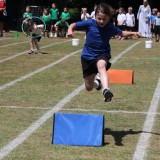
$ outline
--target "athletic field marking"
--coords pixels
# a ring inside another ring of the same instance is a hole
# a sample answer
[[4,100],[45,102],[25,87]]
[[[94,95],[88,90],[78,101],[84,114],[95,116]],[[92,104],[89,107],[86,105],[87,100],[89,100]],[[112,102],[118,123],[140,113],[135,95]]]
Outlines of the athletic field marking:
[[[158,104],[160,100],[160,78],[159,80],[153,96],[150,106],[145,122],[143,126],[143,131],[147,132],[151,132],[154,125],[155,118],[156,114],[149,114],[152,113],[156,113],[158,106]],[[136,147],[136,149],[133,156],[133,160],[143,160],[147,157],[146,153],[147,155],[147,148],[149,147],[149,143],[151,135],[152,134],[142,133],[141,133],[138,143]]]
[[[28,52],[29,51],[26,51],[19,53],[15,55],[14,55],[2,60],[0,60],[0,63],[5,62],[5,61],[13,59],[24,54],[27,54]],[[59,42],[52,44],[41,47],[41,49],[47,48],[53,46],[64,43],[71,41],[72,40],[66,40],[68,41]]]
[[149,58],[145,57],[147,58],[141,57],[143,58],[133,57],[121,57],[124,59],[131,59],[144,60],[142,59],[147,60],[159,60],[160,58],[160,57],[155,57]]
[[23,76],[8,83],[2,86],[0,86],[0,91],[5,89],[16,84],[17,83],[29,78],[35,75],[36,74],[41,72],[52,67],[57,64],[62,62],[63,61],[76,54],[80,52],[81,51],[83,50],[79,50],[74,52],[73,52],[63,57],[56,61],[51,63],[48,65],[34,71],[28,74]]
[[23,41],[25,42],[20,42],[9,44],[1,46],[0,47],[1,48],[3,48],[16,45],[21,44],[28,43],[30,41]]
[[[28,128],[19,135],[0,150],[0,160],[2,159],[9,154],[10,154],[10,152],[16,148],[34,132],[41,126],[50,118],[52,117],[54,113],[58,111],[63,107],[69,102],[85,88],[84,84],[83,84],[78,87],[72,92],[69,94],[63,99],[59,101],[56,105],[52,107],[52,109],[48,111],[42,116],[34,123]],[[136,46],[135,44],[139,45],[138,44],[141,42],[138,42],[134,44],[126,49],[126,50],[120,53],[119,54],[122,55],[126,53],[130,50],[135,46]],[[112,61],[112,63],[115,63],[120,57],[121,56],[117,55]]]
[[[149,113],[147,112],[143,112],[133,111],[117,110],[105,110],[93,109],[89,109],[73,108],[64,108],[66,109],[61,109],[61,111],[74,111],[89,112],[98,112],[118,114],[120,113],[121,115],[121,113],[128,114],[140,114],[145,115]],[[27,107],[23,106],[24,107],[20,106],[0,106],[0,108],[13,109],[19,109],[28,110],[32,109],[39,110],[49,110],[53,108],[50,107],[44,107],[46,108],[42,107],[29,107],[25,106]],[[158,112],[154,113],[150,113],[148,114],[153,114],[160,115],[160,113]]]

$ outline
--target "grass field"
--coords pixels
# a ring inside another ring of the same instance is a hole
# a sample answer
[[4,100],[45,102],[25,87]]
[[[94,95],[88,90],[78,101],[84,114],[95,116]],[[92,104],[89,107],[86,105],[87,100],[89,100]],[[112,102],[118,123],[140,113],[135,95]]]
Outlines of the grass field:
[[[135,151],[141,135],[150,136],[145,153],[145,160],[156,160],[160,159],[160,103],[158,103],[157,111],[149,115],[155,115],[152,131],[143,130],[144,123],[146,122],[146,117],[150,107],[152,99],[160,77],[160,44],[153,42],[153,49],[145,49],[145,39],[139,39],[119,41],[115,39],[111,39],[112,56],[112,60],[123,51],[137,42],[141,42],[127,52],[117,61],[112,65],[112,69],[129,69],[134,70],[134,85],[110,84],[110,88],[114,94],[113,100],[109,103],[105,103],[101,92],[94,91],[88,92],[82,89],[79,93],[69,100],[58,112],[73,113],[84,113],[105,114],[104,146],[100,147],[89,147],[57,146],[51,144],[53,124],[53,116],[50,117],[36,129],[9,153],[6,150],[2,152],[5,147],[20,134],[26,130],[41,117],[53,108],[73,91],[83,84],[83,80],[81,71],[80,54],[84,43],[83,34],[77,33],[76,37],[80,38],[80,45],[76,47],[71,46],[71,40],[63,38],[49,39],[45,38],[41,40],[40,45],[43,49],[44,54],[39,55],[35,54],[31,55],[26,54],[29,49],[29,40],[20,33],[19,38],[14,38],[14,33],[9,33],[8,37],[0,41],[0,149],[0,157],[5,154],[3,159],[8,160],[73,160],[129,160],[133,159]],[[145,144],[141,142],[140,147],[143,147]],[[159,89],[156,95],[160,95]]]

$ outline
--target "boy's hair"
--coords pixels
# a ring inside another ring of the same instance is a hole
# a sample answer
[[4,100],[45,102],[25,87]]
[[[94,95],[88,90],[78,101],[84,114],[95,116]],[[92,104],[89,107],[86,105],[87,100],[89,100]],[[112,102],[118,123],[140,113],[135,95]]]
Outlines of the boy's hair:
[[43,11],[47,10],[45,11],[49,12],[49,8],[44,8]]
[[132,10],[133,12],[133,7],[128,7],[128,10]]
[[158,11],[158,9],[157,8],[153,8],[152,11],[153,13],[153,11],[157,13]]
[[96,15],[100,12],[110,17],[112,16],[113,10],[111,6],[105,3],[100,3],[102,4],[97,5],[95,12],[95,16]]
[[28,5],[27,4],[26,9],[29,8],[29,9],[32,8]]

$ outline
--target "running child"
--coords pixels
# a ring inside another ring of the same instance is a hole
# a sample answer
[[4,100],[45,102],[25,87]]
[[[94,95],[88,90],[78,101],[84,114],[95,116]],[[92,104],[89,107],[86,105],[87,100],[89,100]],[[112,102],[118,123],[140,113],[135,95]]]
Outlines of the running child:
[[29,23],[29,28],[32,32],[32,36],[30,40],[30,52],[27,54],[30,54],[34,53],[34,46],[37,50],[37,52],[35,53],[41,54],[42,53],[40,48],[38,42],[40,42],[41,36],[42,35],[44,26],[42,25],[38,25],[32,20],[30,20]]
[[46,26],[46,30],[44,30],[44,38],[45,36],[45,32],[47,32],[47,36],[49,39],[49,34],[51,30],[51,16],[49,12],[49,9],[48,8],[44,8],[43,13],[42,19],[44,22]]
[[[54,4],[53,2],[52,7],[50,10],[51,18],[52,19],[51,26],[52,24],[51,28],[51,32],[50,37],[53,37],[53,32],[54,26],[58,20],[59,13],[59,9],[57,7],[55,3]],[[55,32],[54,37],[57,37],[56,33]]]
[[[110,22],[110,18],[112,17],[112,11],[111,7],[107,4],[106,3],[102,3],[96,7],[95,16],[96,19],[91,19],[79,22],[73,23],[69,26],[68,33],[68,37],[73,37],[75,28],[84,29],[86,30],[86,41],[82,52],[81,59],[83,74],[86,90],[89,91],[93,90],[93,88],[100,90],[102,86],[102,90],[104,97],[105,102],[110,102],[113,96],[113,95],[109,88],[108,80],[108,76],[106,71],[110,68],[111,64],[109,61],[111,57],[110,51],[111,53],[111,51],[109,42],[111,37],[117,34],[121,36],[127,36],[134,35],[139,37],[140,33],[136,32],[132,32],[124,31],[121,30],[115,26]],[[97,72],[100,76],[100,80],[95,79]]]

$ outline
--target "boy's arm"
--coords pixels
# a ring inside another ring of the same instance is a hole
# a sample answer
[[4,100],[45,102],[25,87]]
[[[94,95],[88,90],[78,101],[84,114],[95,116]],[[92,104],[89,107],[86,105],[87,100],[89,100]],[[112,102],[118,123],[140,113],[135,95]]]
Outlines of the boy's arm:
[[129,36],[133,36],[131,35],[138,37],[138,38],[141,37],[141,33],[139,32],[132,32],[126,31],[122,31],[122,32],[121,36],[125,37]]
[[73,37],[74,35],[74,28],[76,27],[76,23],[72,23],[69,27],[68,29],[67,36],[69,37]]

